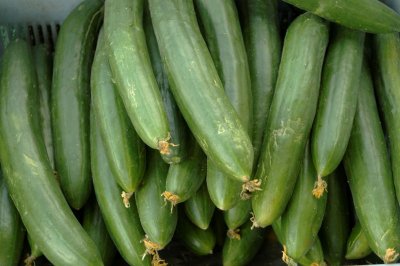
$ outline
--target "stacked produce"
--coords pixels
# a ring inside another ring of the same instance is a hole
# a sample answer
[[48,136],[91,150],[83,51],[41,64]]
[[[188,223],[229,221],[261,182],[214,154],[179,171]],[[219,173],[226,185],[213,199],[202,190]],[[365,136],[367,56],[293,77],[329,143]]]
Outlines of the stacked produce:
[[178,242],[195,256],[218,256],[219,265],[249,265],[270,237],[270,227],[282,247],[282,261],[291,265],[338,265],[373,254],[385,263],[395,263],[400,257],[400,36],[400,16],[386,4],[399,8],[390,1],[385,4],[375,0],[283,0],[193,0],[85,0],[63,21],[54,47],[24,37],[24,33],[14,30],[11,38],[2,34],[5,50],[1,57],[0,86],[0,234],[0,265],[33,265],[42,254],[52,265],[116,265],[117,256],[130,265],[168,265],[168,246]]

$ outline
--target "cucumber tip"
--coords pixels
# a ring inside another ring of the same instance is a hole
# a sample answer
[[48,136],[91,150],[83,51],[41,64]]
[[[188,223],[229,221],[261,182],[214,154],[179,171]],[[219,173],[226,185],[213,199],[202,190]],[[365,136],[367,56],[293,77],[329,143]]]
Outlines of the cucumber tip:
[[124,205],[126,208],[130,208],[130,201],[129,201],[131,197],[133,194],[133,192],[128,192],[122,191],[121,194],[121,196],[123,200]]
[[259,179],[254,179],[243,183],[242,186],[242,190],[240,194],[241,199],[246,200],[250,198],[252,193],[256,191],[261,191],[262,189],[260,188],[261,184],[261,180]]
[[171,203],[171,213],[172,213],[175,206],[180,202],[180,198],[179,196],[168,191],[166,191],[164,192],[160,195],[164,197],[165,204],[167,201]]
[[385,255],[383,259],[385,263],[385,264],[390,263],[391,263],[397,260],[399,256],[399,253],[393,248],[388,248],[387,250],[386,248],[386,252]]
[[30,266],[35,265],[35,263],[36,257],[31,255],[28,255],[26,259],[24,261],[25,266]]
[[250,221],[252,222],[252,225],[250,229],[253,230],[254,228],[258,228],[261,226],[257,223],[255,215],[253,212],[250,213],[251,215]]
[[240,240],[241,239],[240,230],[239,228],[235,229],[229,229],[227,232],[227,237],[230,239],[236,240]]
[[327,192],[327,184],[325,180],[324,181],[320,175],[318,175],[318,178],[314,185],[314,187],[312,191],[313,196],[318,199],[322,197],[324,194],[324,192]]

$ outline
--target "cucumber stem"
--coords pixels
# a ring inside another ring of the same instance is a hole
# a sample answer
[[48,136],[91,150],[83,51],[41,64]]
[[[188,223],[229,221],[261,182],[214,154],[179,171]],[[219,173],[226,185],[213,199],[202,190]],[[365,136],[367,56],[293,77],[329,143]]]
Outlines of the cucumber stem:
[[165,191],[160,195],[164,197],[164,201],[167,202],[168,200],[171,204],[171,213],[173,212],[173,208],[180,202],[180,198],[179,196],[172,193],[168,191]]
[[150,238],[149,240],[148,235],[145,235],[145,237],[142,241],[144,244],[145,248],[145,252],[142,257],[142,261],[144,259],[146,255],[150,255],[152,256],[152,260],[151,262],[152,266],[166,266],[168,265],[166,261],[163,259],[161,259],[157,251],[161,249],[161,246],[158,244],[154,242],[150,241]]
[[388,248],[386,251],[386,253],[384,257],[384,262],[385,264],[394,262],[395,261],[396,261],[399,255],[394,248]]
[[253,230],[255,228],[259,228],[260,226],[256,221],[256,220],[255,216],[253,212],[250,212],[251,216],[250,220],[252,223],[251,230]]
[[257,191],[261,191],[262,189],[260,188],[261,184],[261,180],[259,179],[254,179],[243,183],[242,186],[242,190],[240,194],[241,199],[246,200],[250,198],[251,197],[251,193]]
[[297,263],[291,258],[287,255],[287,249],[285,245],[283,245],[282,257],[282,261],[288,265],[291,266],[297,265]]
[[322,197],[325,191],[327,192],[327,185],[326,180],[325,182],[319,174],[318,177],[318,178],[314,185],[314,187],[312,191],[312,194],[318,199]]
[[169,142],[171,139],[171,135],[168,131],[168,135],[167,138],[158,142],[158,148],[160,152],[160,154],[165,155],[169,155],[170,153],[170,148],[168,147],[172,146],[174,147],[179,146],[179,144],[175,144],[171,142]]
[[240,240],[241,238],[239,231],[240,233],[240,229],[238,228],[236,229],[229,229],[227,232],[227,237],[231,239],[233,239]]
[[25,266],[30,266],[35,265],[35,261],[37,257],[32,255],[28,255],[28,256],[24,261]]
[[133,192],[128,192],[122,191],[121,196],[123,198],[123,202],[125,207],[128,208],[130,207],[130,203],[129,200],[130,198],[133,194]]

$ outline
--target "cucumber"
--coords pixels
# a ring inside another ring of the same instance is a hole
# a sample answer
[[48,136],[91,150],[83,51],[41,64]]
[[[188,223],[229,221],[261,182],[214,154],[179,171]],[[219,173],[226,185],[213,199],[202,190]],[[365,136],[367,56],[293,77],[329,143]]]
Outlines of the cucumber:
[[146,234],[146,241],[143,243],[146,245],[147,251],[150,254],[155,251],[163,249],[172,239],[176,226],[178,217],[176,209],[170,210],[161,194],[165,191],[166,179],[168,171],[168,164],[165,163],[157,151],[149,150],[147,156],[148,156],[147,167],[144,179],[141,185],[135,194],[136,204],[138,211],[141,224]]
[[224,214],[224,219],[226,224],[228,228],[228,232],[227,233],[228,237],[236,239],[240,239],[241,237],[241,233],[239,227],[246,223],[250,218],[251,214],[251,201],[245,200],[241,200],[232,208],[223,212]]
[[22,252],[25,234],[25,229],[20,218],[20,216],[12,201],[10,197],[6,186],[5,181],[1,173],[0,174],[0,243],[3,243],[0,252],[0,265],[9,266],[14,266],[18,265]]
[[222,254],[222,261],[224,266],[244,266],[248,264],[255,256],[262,246],[264,239],[265,229],[259,228],[251,230],[252,224],[250,220],[240,228],[241,236],[240,240],[227,237],[224,244]]
[[170,164],[176,164],[181,162],[189,155],[190,149],[189,132],[186,124],[178,108],[171,92],[169,82],[163,65],[151,20],[147,1],[145,2],[144,21],[144,28],[146,41],[153,70],[155,77],[161,93],[161,97],[164,105],[169,125],[171,139],[169,140],[174,144],[169,146],[170,150],[169,154],[161,154],[164,161]]
[[278,9],[277,5],[278,1],[274,0],[265,1],[261,0],[237,0],[238,10],[242,12],[243,18],[241,22],[248,60],[251,80],[251,87],[253,103],[253,129],[252,136],[254,151],[254,161],[257,162],[260,154],[260,149],[269,111],[270,106],[274,92],[281,55],[281,51],[282,47],[279,32]]
[[38,246],[28,233],[27,236],[27,238],[30,249],[30,253],[24,260],[24,262],[25,266],[34,266],[35,264],[36,259],[43,255],[42,251],[40,250]]
[[362,62],[363,61],[364,33],[340,26],[335,26],[332,30],[332,34],[323,68],[321,88],[317,111],[313,127],[311,140],[313,161],[317,172],[318,178],[314,192],[314,196],[318,197],[323,193],[326,187],[326,182],[321,178],[330,174],[337,168],[343,157],[349,140],[357,104],[358,86]]
[[115,86],[112,81],[112,77],[105,45],[104,30],[102,30],[99,35],[94,61],[92,66],[91,85],[91,92],[93,112],[98,124],[105,148],[110,167],[114,177],[119,186],[123,189],[124,202],[127,207],[129,206],[129,198],[139,185],[143,177],[145,169],[145,154],[146,156],[145,146],[137,134],[130,121],[127,115],[121,99],[116,90]]
[[96,246],[84,230],[75,217],[63,195],[59,185],[54,177],[42,134],[42,129],[39,122],[40,114],[38,109],[39,101],[33,58],[28,44],[22,40],[18,40],[9,44],[4,53],[0,86],[0,159],[9,192],[14,203],[28,232],[51,263],[58,265],[102,265],[101,258]]
[[366,236],[359,222],[357,222],[355,226],[353,228],[348,238],[347,243],[345,258],[349,260],[365,258],[367,256],[372,253],[372,251],[370,247]]
[[206,184],[204,183],[195,194],[184,203],[185,212],[190,221],[201,229],[206,230],[209,226],[214,213],[215,207],[209,196]]
[[302,167],[291,199],[286,209],[281,218],[282,230],[284,237],[287,250],[286,254],[292,259],[297,260],[306,254],[316,239],[324,217],[327,199],[326,193],[319,198],[315,198],[312,193],[316,172],[315,168],[312,161],[310,146],[311,145],[307,144]]
[[62,24],[58,36],[55,50],[51,97],[52,128],[54,143],[55,164],[60,180],[61,187],[68,202],[73,209],[80,209],[86,203],[91,191],[90,165],[89,128],[90,90],[90,70],[99,27],[103,18],[102,0],[90,0],[82,3],[71,12]]
[[398,258],[400,247],[400,223],[398,205],[395,193],[389,159],[384,136],[380,122],[377,107],[375,100],[370,72],[365,62],[360,79],[360,88],[357,109],[349,144],[344,159],[344,164],[357,216],[363,229],[372,250],[386,263],[395,262]]
[[323,1],[317,0],[283,0],[297,7],[311,12],[330,21],[334,22],[353,29],[371,33],[383,33],[400,31],[400,16],[393,10],[384,4],[377,0],[327,0]]
[[143,0],[125,0],[119,1],[105,0],[104,30],[106,42],[108,49],[109,61],[117,89],[122,99],[128,115],[136,131],[145,144],[154,149],[159,149],[161,154],[170,154],[169,147],[170,136],[167,116],[162,101],[161,94],[159,89],[152,69],[143,29]]
[[291,196],[300,169],[301,159],[304,154],[305,145],[309,135],[317,106],[322,65],[326,48],[328,43],[329,28],[326,22],[310,13],[306,13],[296,18],[290,26],[286,35],[276,88],[267,122],[262,149],[256,173],[254,178],[261,180],[261,191],[257,191],[252,199],[252,206],[254,213],[254,225],[264,227],[269,225],[282,214]]
[[249,182],[253,161],[253,150],[250,139],[236,112],[225,93],[219,76],[205,42],[202,37],[197,23],[192,1],[179,0],[175,1],[149,0],[149,6],[154,29],[157,40],[171,87],[171,90],[181,112],[191,131],[207,156],[220,170],[242,182]]
[[95,197],[91,197],[88,201],[83,210],[83,218],[82,225],[85,230],[89,235],[95,243],[97,247],[101,254],[104,265],[112,265],[112,263],[116,254],[116,250],[112,240],[109,235],[107,230],[102,216],[101,211],[96,201]]
[[141,242],[145,237],[139,218],[134,198],[131,198],[131,204],[130,208],[125,208],[121,202],[119,193],[120,189],[114,178],[107,158],[104,144],[100,134],[99,129],[92,114],[91,117],[91,134],[90,138],[92,175],[95,194],[100,209],[107,229],[119,253],[129,265],[151,265],[149,257],[144,257],[142,261],[142,256],[145,252],[145,247]]
[[350,210],[348,204],[347,186],[345,174],[341,167],[340,167],[327,177],[327,181],[329,190],[327,194],[327,201],[324,219],[320,230],[319,235],[324,250],[325,258],[329,265],[343,265],[343,262],[346,250],[346,244],[350,231]]
[[400,85],[400,78],[397,74],[400,69],[400,40],[398,34],[379,34],[372,37],[372,45],[374,53],[374,76],[373,74],[376,95],[379,105],[381,117],[383,119],[385,130],[387,134],[390,150],[391,167],[393,175],[393,180],[396,192],[398,202],[400,203],[400,134],[400,123],[398,120],[398,114],[400,114],[400,92],[397,90]]

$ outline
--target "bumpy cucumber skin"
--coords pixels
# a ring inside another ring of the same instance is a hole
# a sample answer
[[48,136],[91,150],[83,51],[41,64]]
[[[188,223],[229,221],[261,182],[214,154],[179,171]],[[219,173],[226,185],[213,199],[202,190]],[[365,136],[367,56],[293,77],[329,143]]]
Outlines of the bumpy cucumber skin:
[[211,200],[205,183],[204,183],[195,194],[189,199],[184,203],[185,212],[190,221],[201,229],[206,230],[209,226],[215,210],[215,206]]
[[400,225],[399,212],[395,192],[387,149],[383,132],[380,122],[374,95],[372,82],[369,70],[364,61],[362,73],[360,79],[360,88],[357,109],[349,144],[344,159],[344,164],[349,183],[356,212],[362,227],[366,235],[371,248],[380,258],[386,262],[393,262],[391,256],[387,257],[386,254],[389,249],[393,249],[395,255],[400,253]]
[[169,127],[166,113],[162,101],[161,94],[159,89],[153,72],[147,47],[143,27],[143,11],[144,5],[143,0],[124,0],[120,1],[106,0],[105,4],[104,27],[105,37],[108,49],[110,66],[115,80],[117,89],[123,101],[128,115],[136,131],[145,144],[154,149],[159,149],[159,141],[167,141],[169,134]]
[[94,115],[99,127],[101,135],[103,139],[109,162],[114,177],[121,188],[126,192],[134,192],[139,185],[143,177],[146,165],[145,160],[146,153],[144,144],[137,134],[130,121],[127,115],[121,99],[113,83],[111,72],[108,61],[108,57],[105,45],[104,30],[101,30],[92,67],[91,82],[91,90],[92,104]]
[[341,167],[340,167],[327,177],[328,190],[327,197],[327,201],[324,219],[320,230],[319,235],[323,248],[324,248],[325,258],[329,265],[343,265],[344,256],[346,251],[346,244],[350,231],[350,211],[348,203],[347,186],[346,177]]
[[239,181],[244,182],[249,180],[253,163],[253,150],[250,139],[237,114],[224,91],[223,86],[206,45],[201,35],[197,22],[192,1],[181,0],[177,1],[149,0],[150,11],[157,40],[174,97],[189,127],[205,153],[215,164],[219,168]]
[[235,206],[228,210],[224,211],[224,219],[226,224],[229,229],[234,230],[238,228],[244,224],[250,219],[251,205],[251,201],[247,200],[240,200]]
[[2,243],[2,247],[0,250],[0,265],[9,266],[14,266],[18,265],[22,252],[25,234],[25,230],[21,220],[18,212],[9,196],[8,191],[6,187],[5,180],[0,172],[0,243]]
[[399,89],[400,83],[400,76],[397,74],[400,70],[400,40],[399,36],[396,32],[395,34],[379,34],[373,36],[373,46],[375,66],[373,75],[375,87],[375,91],[381,112],[381,117],[383,120],[385,129],[387,133],[390,150],[390,155],[393,178],[395,188],[398,202],[400,203],[400,122],[398,118],[400,113],[400,93]]
[[0,159],[9,192],[27,230],[44,254],[55,265],[102,265],[101,257],[95,245],[79,223],[68,205],[54,176],[47,153],[39,121],[40,115],[37,107],[39,102],[33,59],[28,45],[25,41],[17,40],[9,45],[4,54],[1,82],[0,103]]
[[323,1],[317,0],[284,0],[284,1],[297,7],[311,12],[330,21],[334,22],[353,29],[373,33],[386,33],[400,31],[400,16],[393,10],[384,4],[377,0],[327,0]]
[[332,32],[331,38],[323,68],[321,88],[317,112],[313,126],[312,135],[312,151],[313,161],[319,177],[324,177],[332,173],[337,167],[343,158],[350,136],[357,104],[358,88],[359,79],[363,58],[364,42],[365,34],[361,32],[350,29],[340,26],[334,26]]
[[164,248],[172,239],[176,226],[178,218],[176,209],[170,209],[162,195],[165,190],[167,174],[168,172],[168,164],[165,163],[157,151],[148,150],[148,154],[147,167],[144,179],[141,185],[135,194],[136,204],[138,210],[140,221],[145,232],[151,242],[159,245],[160,249]]
[[355,226],[353,228],[349,237],[347,241],[347,246],[346,251],[345,258],[350,260],[355,259],[360,259],[365,257],[369,255],[369,254],[373,252],[369,246],[368,241],[365,234],[364,233],[359,222],[357,222]]
[[300,168],[301,161],[314,118],[317,106],[322,65],[328,41],[329,29],[326,22],[310,13],[306,13],[297,17],[288,30],[285,40],[275,93],[272,102],[265,132],[264,140],[255,178],[261,180],[261,191],[256,192],[252,199],[252,207],[254,212],[256,225],[265,227],[269,225],[282,214],[291,196]]
[[147,255],[142,261],[142,256],[145,252],[145,247],[141,242],[145,237],[139,218],[134,197],[130,197],[130,207],[126,208],[121,201],[120,192],[121,190],[114,178],[110,167],[108,161],[103,141],[100,135],[99,129],[93,116],[91,114],[90,136],[92,176],[95,194],[106,226],[111,238],[120,254],[129,265],[151,265],[150,259]]

